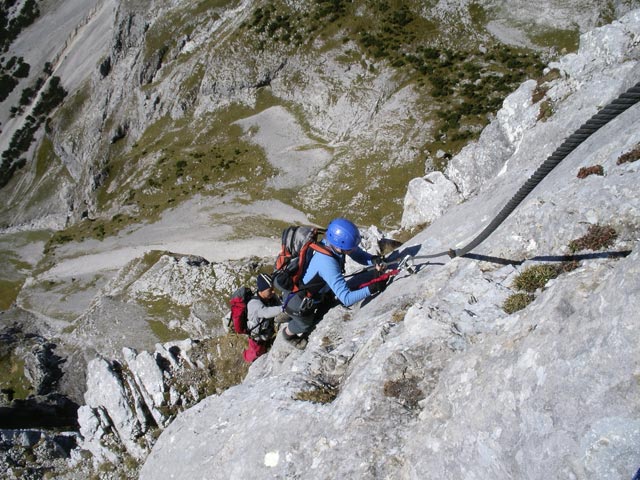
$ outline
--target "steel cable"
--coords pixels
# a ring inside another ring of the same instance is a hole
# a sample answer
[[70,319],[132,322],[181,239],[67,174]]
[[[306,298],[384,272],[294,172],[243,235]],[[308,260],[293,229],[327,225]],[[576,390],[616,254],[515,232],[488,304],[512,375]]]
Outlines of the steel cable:
[[462,248],[445,251],[432,254],[415,256],[414,258],[434,258],[448,255],[452,258],[464,256],[488,238],[508,217],[540,182],[565,158],[594,133],[625,111],[640,101],[640,81],[611,102],[594,115],[563,142],[536,170],[489,224],[472,240]]
[[565,158],[594,133],[623,112],[640,101],[640,82],[633,87],[623,93],[616,99],[612,101],[578,129],[562,143],[560,147],[549,156],[509,201],[484,230],[465,246],[459,249],[452,249],[447,252],[452,258],[465,255],[475,248],[497,229],[538,184]]

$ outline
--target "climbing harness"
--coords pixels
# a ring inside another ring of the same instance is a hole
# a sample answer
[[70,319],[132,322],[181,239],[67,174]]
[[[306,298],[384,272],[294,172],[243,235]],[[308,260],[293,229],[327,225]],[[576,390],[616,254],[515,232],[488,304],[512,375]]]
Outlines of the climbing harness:
[[[415,274],[417,270],[413,262],[414,257],[410,255],[405,255],[398,263],[396,267],[382,273],[370,280],[359,285],[358,288],[362,288],[367,287],[375,283],[384,282],[388,284],[400,273],[403,271],[410,275]],[[358,273],[362,273],[364,270]]]
[[489,224],[475,238],[462,248],[445,251],[433,254],[413,256],[413,259],[424,259],[440,257],[447,255],[452,258],[459,257],[466,255],[490,236],[506,219],[538,184],[565,158],[594,133],[625,111],[640,101],[640,81],[629,89],[602,109],[572,134],[546,159]]

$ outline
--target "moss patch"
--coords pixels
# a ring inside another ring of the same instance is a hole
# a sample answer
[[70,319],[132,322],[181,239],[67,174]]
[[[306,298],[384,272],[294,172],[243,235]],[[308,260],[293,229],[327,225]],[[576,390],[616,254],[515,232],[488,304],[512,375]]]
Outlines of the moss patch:
[[[321,225],[326,225],[335,216],[335,212],[349,212],[350,217],[354,222],[364,225],[373,224],[388,226],[395,224],[402,214],[403,206],[402,200],[406,191],[406,185],[411,179],[424,174],[424,163],[423,159],[418,158],[412,162],[400,164],[390,164],[388,157],[385,153],[378,153],[367,155],[362,155],[347,162],[338,157],[333,160],[337,162],[342,162],[341,167],[331,181],[333,185],[340,185],[342,188],[333,188],[326,191],[322,198],[322,208],[309,204],[306,209],[313,210],[311,216],[314,222]],[[381,170],[385,171],[383,175],[377,174]]]
[[[291,224],[288,222],[273,219],[262,216],[252,217],[254,216],[240,216],[234,226],[233,234],[228,240],[250,238],[279,236],[282,231]],[[219,217],[221,224],[224,218],[228,222],[233,222],[233,217],[229,215],[225,214],[218,217],[217,215],[211,215],[211,220],[214,225]]]
[[537,120],[544,122],[549,119],[553,115],[554,111],[553,109],[553,105],[551,101],[547,99],[543,101],[540,105]]
[[391,317],[391,321],[395,323],[399,323],[403,321],[404,321],[407,311],[405,310],[398,310],[394,311]]
[[549,264],[543,264],[530,267],[525,270],[516,277],[514,281],[514,288],[527,292],[534,292],[538,289],[543,288],[549,280],[556,278],[560,274],[561,270],[558,266]]
[[209,370],[209,378],[206,386],[205,395],[219,394],[231,387],[242,382],[248,371],[249,366],[242,357],[242,353],[247,346],[247,340],[242,336],[232,334],[214,338],[205,342],[206,352],[211,355],[214,360]]
[[89,83],[87,82],[80,88],[62,104],[55,114],[56,119],[60,122],[61,125],[70,125],[76,121],[81,113],[86,102],[90,99],[91,93],[91,88]]
[[419,401],[425,398],[425,394],[418,386],[419,378],[410,376],[395,380],[388,380],[384,383],[383,392],[385,396],[397,399],[404,407],[411,409],[415,409],[419,407]]
[[577,27],[573,29],[560,29],[546,28],[543,30],[532,32],[530,35],[530,39],[538,46],[549,48],[554,48],[561,52],[563,51],[568,53],[577,51],[579,46],[579,39],[580,33]]
[[152,297],[138,302],[146,309],[150,319],[147,320],[150,327],[159,342],[167,342],[177,340],[182,340],[188,338],[188,333],[179,328],[170,328],[167,323],[172,320],[176,320],[181,323],[189,319],[190,314],[190,310],[189,306],[177,305],[168,298],[164,296]]
[[[188,355],[194,363],[204,365],[204,368],[191,369],[186,367],[181,375],[169,377],[168,388],[173,387],[186,398],[193,398],[190,404],[178,406],[180,411],[210,395],[219,394],[229,388],[242,382],[247,374],[249,366],[243,359],[242,352],[247,346],[246,336],[232,334],[223,336],[197,341]],[[169,348],[176,356],[178,353],[177,346]],[[192,397],[195,389],[197,399]]]
[[308,390],[304,390],[296,393],[293,398],[297,400],[323,404],[331,403],[338,396],[338,389],[329,385],[323,386],[314,386],[314,388]]
[[569,250],[573,253],[583,250],[589,250],[596,251],[612,246],[617,238],[617,233],[613,227],[596,224],[590,226],[587,233],[583,236],[577,239],[572,240],[568,245]]
[[172,329],[167,326],[163,321],[159,320],[148,320],[148,323],[153,333],[157,339],[161,343],[178,340],[183,340],[189,337],[188,333],[187,333],[180,329]]
[[21,277],[31,269],[31,265],[23,260],[12,250],[0,250],[0,264],[3,265],[3,270],[0,274],[0,278],[15,280],[17,277]]
[[504,302],[502,306],[503,310],[508,314],[511,314],[515,312],[523,309],[533,301],[535,297],[531,294],[527,293],[515,293],[507,298]]

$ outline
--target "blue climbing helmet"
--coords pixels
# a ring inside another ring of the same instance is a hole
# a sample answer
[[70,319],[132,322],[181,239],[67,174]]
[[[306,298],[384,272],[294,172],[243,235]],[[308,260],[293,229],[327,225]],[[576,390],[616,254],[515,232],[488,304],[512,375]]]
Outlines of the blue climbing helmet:
[[330,222],[325,233],[325,237],[328,243],[333,246],[345,250],[350,250],[358,246],[361,241],[360,233],[357,227],[350,221],[344,218],[336,218]]

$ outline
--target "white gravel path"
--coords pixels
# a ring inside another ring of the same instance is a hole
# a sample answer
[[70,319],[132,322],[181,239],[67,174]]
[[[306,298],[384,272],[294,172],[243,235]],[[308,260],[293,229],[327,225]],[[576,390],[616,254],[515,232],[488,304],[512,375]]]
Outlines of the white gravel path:
[[[58,263],[42,275],[41,279],[63,278],[107,271],[116,271],[130,261],[151,250],[164,250],[184,254],[198,255],[214,262],[252,257],[270,257],[278,252],[281,232],[275,230],[271,238],[260,237],[238,238],[233,226],[242,223],[243,219],[264,215],[266,219],[274,219],[292,223],[309,224],[308,218],[301,212],[278,201],[260,201],[245,205],[230,197],[218,198],[196,197],[165,213],[158,222],[133,228],[116,236],[106,238],[102,241],[89,240],[80,243],[72,242],[57,249]],[[229,223],[220,223],[220,216],[229,215]]]

